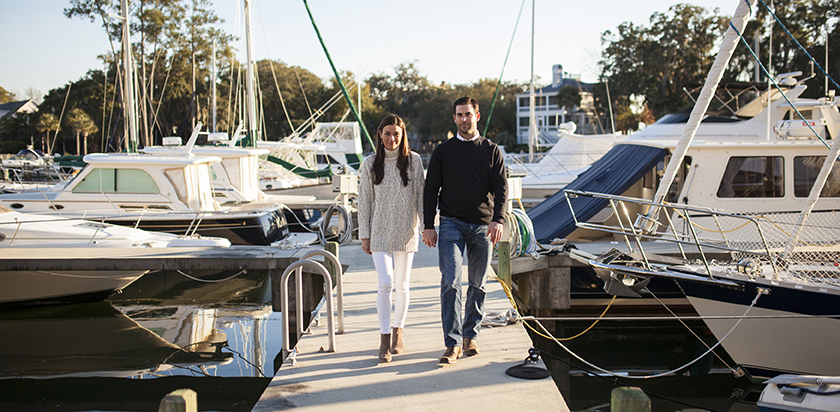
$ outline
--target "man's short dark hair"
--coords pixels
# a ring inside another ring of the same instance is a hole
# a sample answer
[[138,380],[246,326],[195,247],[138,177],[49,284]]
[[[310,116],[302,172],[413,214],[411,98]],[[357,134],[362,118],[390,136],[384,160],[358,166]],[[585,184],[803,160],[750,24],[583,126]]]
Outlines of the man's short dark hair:
[[474,110],[477,114],[479,111],[479,103],[473,98],[464,96],[456,100],[453,106],[453,113],[454,115],[458,105],[470,105]]

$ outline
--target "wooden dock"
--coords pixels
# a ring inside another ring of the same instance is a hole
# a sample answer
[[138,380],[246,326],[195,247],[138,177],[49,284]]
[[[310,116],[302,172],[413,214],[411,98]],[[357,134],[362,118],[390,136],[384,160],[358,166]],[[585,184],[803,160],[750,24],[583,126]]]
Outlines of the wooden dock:
[[[358,241],[339,248],[339,258],[343,264],[349,264],[349,270],[344,277],[345,334],[336,334],[336,353],[322,351],[328,347],[325,313],[321,314],[321,326],[312,328],[312,334],[303,336],[297,347],[296,364],[285,361],[252,411],[258,412],[294,409],[301,411],[379,411],[383,410],[420,411],[498,410],[512,408],[531,411],[568,411],[565,401],[552,379],[524,380],[509,376],[504,372],[510,367],[521,364],[527,355],[532,342],[521,323],[483,329],[478,340],[482,353],[470,358],[462,358],[454,365],[441,365],[437,363],[444,350],[439,301],[440,275],[437,264],[437,250],[422,245],[415,257],[411,279],[411,298],[405,331],[406,353],[395,355],[391,363],[378,363],[379,330],[375,306],[377,278],[371,257],[361,252]],[[507,312],[511,305],[500,284],[492,276],[487,285],[486,310],[488,314]]]

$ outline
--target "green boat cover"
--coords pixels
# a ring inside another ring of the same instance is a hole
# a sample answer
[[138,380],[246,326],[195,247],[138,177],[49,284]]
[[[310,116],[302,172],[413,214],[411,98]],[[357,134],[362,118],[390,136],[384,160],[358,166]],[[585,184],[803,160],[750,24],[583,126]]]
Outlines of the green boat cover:
[[328,166],[320,170],[314,170],[298,166],[282,159],[269,155],[267,160],[279,165],[296,174],[302,177],[309,178],[313,178],[329,177],[334,174],[330,167]]

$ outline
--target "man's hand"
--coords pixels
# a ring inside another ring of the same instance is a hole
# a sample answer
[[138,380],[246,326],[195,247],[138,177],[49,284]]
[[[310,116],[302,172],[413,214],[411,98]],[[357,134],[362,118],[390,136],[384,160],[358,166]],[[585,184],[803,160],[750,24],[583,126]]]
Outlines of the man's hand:
[[425,229],[422,233],[423,242],[429,247],[435,247],[437,240],[437,234],[435,230],[433,229]]
[[370,250],[370,241],[369,237],[364,239],[360,239],[361,241],[361,246],[363,250],[366,254],[371,255],[372,253]]
[[496,222],[491,222],[489,225],[487,235],[489,236],[491,243],[495,245],[501,239],[503,231],[503,224]]

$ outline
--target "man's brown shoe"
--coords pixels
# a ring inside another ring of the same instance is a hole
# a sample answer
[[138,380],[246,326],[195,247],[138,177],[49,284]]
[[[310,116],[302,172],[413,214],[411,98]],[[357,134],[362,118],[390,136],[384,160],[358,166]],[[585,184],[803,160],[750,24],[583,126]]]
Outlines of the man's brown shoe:
[[468,357],[477,355],[479,352],[478,345],[474,339],[465,338],[463,344],[463,349],[464,355]]
[[452,364],[456,363],[458,358],[462,356],[462,347],[447,347],[443,355],[438,362],[441,364]]

